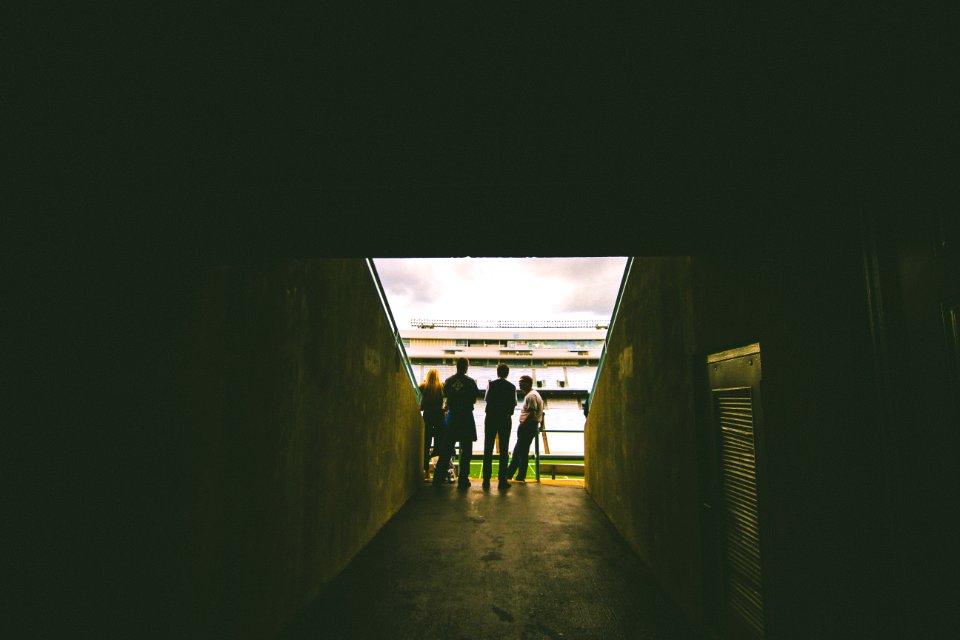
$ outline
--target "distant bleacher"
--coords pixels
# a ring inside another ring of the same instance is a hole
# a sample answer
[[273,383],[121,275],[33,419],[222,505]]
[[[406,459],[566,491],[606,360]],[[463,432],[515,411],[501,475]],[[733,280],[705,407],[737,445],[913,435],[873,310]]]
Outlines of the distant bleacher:
[[567,367],[568,388],[582,390],[591,390],[593,386],[594,381],[597,371],[597,367]]
[[[524,374],[543,384],[535,385],[536,389],[546,390],[567,389],[588,391],[592,388],[597,369],[593,367],[551,366],[533,368],[527,367],[511,367],[508,380],[517,385],[520,377]],[[413,364],[413,372],[419,384],[425,380],[428,371],[432,368],[437,369],[441,382],[445,380],[456,373],[456,367],[452,365],[437,365]],[[480,390],[485,391],[490,381],[497,379],[496,366],[470,366],[467,373],[471,377],[475,379]]]
[[533,369],[530,367],[511,367],[508,379],[519,388],[519,381],[520,377],[525,375],[528,376],[533,377]]
[[[537,388],[550,389],[566,388],[566,379],[565,368],[561,366],[549,366],[535,369],[536,374]],[[560,381],[564,383],[562,387]]]
[[567,412],[572,412],[579,415],[582,415],[582,409],[579,401],[575,398],[552,398],[547,400],[547,408],[552,414],[557,415],[562,411]]
[[468,375],[476,380],[477,384],[481,391],[485,391],[489,382],[493,380],[497,379],[496,367],[484,366],[471,366],[468,371]]

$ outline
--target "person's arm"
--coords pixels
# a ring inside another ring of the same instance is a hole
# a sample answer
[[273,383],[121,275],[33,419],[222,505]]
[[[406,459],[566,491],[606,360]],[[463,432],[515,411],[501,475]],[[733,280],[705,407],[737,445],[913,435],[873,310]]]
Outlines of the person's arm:
[[521,421],[519,427],[526,425],[524,424],[533,423],[535,427],[537,423],[537,411],[536,407],[531,399],[525,399],[521,411]]

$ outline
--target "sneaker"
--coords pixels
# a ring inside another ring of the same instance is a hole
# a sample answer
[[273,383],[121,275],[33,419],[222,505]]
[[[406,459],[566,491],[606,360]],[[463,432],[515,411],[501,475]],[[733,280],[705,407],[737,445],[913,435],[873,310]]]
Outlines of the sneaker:
[[484,479],[482,483],[483,490],[484,489],[490,489],[491,485],[491,483],[490,479]]
[[504,480],[499,482],[498,487],[499,490],[506,490],[510,488],[510,484],[508,481]]
[[471,485],[470,481],[468,480],[460,480],[458,483],[458,489],[464,490],[468,489]]
[[515,481],[515,482],[523,484],[525,484],[525,479],[519,478],[518,477]]

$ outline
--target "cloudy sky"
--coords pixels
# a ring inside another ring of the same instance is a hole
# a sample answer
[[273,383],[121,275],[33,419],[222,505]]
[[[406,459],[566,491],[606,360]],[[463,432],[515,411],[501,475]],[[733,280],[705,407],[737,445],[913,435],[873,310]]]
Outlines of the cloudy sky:
[[627,259],[623,257],[586,258],[379,258],[374,261],[398,328],[409,328],[411,318],[493,320],[610,319]]

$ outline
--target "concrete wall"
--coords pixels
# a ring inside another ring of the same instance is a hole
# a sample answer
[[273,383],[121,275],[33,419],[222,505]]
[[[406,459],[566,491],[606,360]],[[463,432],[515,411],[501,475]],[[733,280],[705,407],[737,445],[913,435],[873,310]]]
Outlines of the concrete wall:
[[[348,562],[415,491],[421,480],[422,427],[418,406],[369,272],[361,260],[335,261],[292,261],[265,272],[243,273],[222,270],[206,273],[197,327],[198,366],[194,450],[192,531],[185,584],[194,586],[191,606],[220,613],[232,636],[262,637],[272,632]],[[201,626],[189,614],[181,622],[190,630]]]
[[699,618],[700,562],[698,552],[698,496],[692,372],[688,364],[693,348],[691,265],[690,258],[639,258],[634,261],[600,375],[585,430],[585,469],[587,489],[639,555],[661,580],[663,588],[687,610]]
[[901,611],[910,635],[929,637],[950,637],[960,625],[959,590],[956,577],[960,571],[960,551],[956,543],[956,522],[960,522],[960,501],[947,498],[960,492],[956,453],[960,448],[960,348],[952,314],[944,311],[960,305],[960,219],[956,215],[957,184],[937,170],[933,184],[908,207],[912,215],[879,221],[876,226],[875,307],[884,377],[882,385],[889,512],[896,515],[891,524],[892,538],[896,543],[889,556],[899,558],[898,575],[902,590],[889,606]]
[[844,237],[810,251],[767,253],[748,247],[711,256],[638,259],[634,264],[591,408],[586,437],[587,489],[660,580],[667,593],[696,620],[713,625],[709,547],[711,532],[701,518],[699,505],[712,481],[697,457],[705,454],[704,393],[698,377],[706,355],[759,341],[763,366],[762,395],[767,473],[762,479],[765,596],[770,637],[795,638],[882,636],[877,587],[884,580],[880,454],[874,414],[869,336],[860,258],[856,245]]
[[[265,638],[272,636],[367,543],[421,484],[422,424],[414,391],[404,370],[370,274],[363,260],[290,260],[223,266],[194,260],[154,262],[147,257],[90,271],[89,287],[77,295],[69,331],[78,336],[78,391],[71,412],[76,423],[55,452],[71,451],[70,464],[59,471],[72,479],[55,487],[67,507],[50,526],[66,539],[39,587],[71,634],[84,629],[116,637]],[[83,589],[54,593],[67,568]]]

